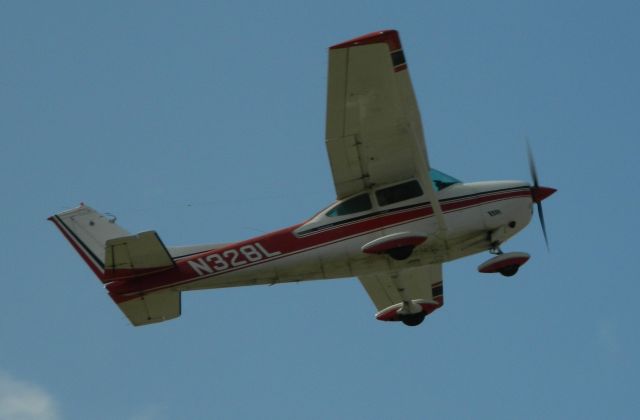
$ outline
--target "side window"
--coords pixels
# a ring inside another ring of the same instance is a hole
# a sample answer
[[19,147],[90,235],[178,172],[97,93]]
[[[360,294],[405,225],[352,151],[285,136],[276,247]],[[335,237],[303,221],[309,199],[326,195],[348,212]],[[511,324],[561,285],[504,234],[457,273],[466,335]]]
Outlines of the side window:
[[346,215],[360,212],[370,210],[372,207],[371,201],[368,194],[366,193],[354,197],[347,200],[339,204],[326,213],[326,216],[333,217]]
[[413,180],[405,183],[381,189],[375,192],[379,205],[382,206],[393,204],[402,201],[421,196],[423,192],[417,180]]

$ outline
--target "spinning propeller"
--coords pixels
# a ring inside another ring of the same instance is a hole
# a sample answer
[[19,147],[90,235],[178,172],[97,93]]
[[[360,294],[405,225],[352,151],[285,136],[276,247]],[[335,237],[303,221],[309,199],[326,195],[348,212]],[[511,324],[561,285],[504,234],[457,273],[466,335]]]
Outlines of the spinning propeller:
[[527,140],[527,146],[529,167],[533,184],[531,188],[531,195],[534,203],[536,203],[539,217],[547,249],[549,249],[549,245],[543,211],[541,202],[548,197],[557,191],[557,190],[553,188],[540,186],[538,181],[538,177],[534,160],[532,151],[529,143]]

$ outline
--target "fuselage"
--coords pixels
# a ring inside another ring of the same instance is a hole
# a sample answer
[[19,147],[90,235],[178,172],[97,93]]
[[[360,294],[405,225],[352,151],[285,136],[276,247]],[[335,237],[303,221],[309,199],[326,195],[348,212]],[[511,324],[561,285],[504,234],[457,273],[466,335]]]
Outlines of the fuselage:
[[[524,228],[530,221],[532,213],[532,198],[529,183],[518,181],[491,181],[450,185],[437,193],[446,226],[445,231],[437,223],[432,206],[421,196],[381,206],[372,193],[371,209],[343,214],[334,210],[342,203],[338,201],[305,222],[264,235],[190,254],[188,247],[182,254],[173,256],[177,265],[172,269],[140,278],[134,282],[116,281],[106,287],[123,298],[141,293],[169,288],[181,291],[350,277],[376,272],[397,270],[408,267],[445,262],[490,249],[497,243],[504,242]],[[362,246],[382,236],[402,232],[409,232],[426,236],[428,240],[415,248],[409,258],[400,262],[385,255],[373,255],[362,252]]]

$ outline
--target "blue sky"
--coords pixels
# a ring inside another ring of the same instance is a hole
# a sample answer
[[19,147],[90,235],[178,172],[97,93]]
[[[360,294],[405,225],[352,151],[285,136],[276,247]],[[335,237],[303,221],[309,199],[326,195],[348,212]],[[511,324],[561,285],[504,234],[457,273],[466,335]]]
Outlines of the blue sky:
[[[108,419],[155,420],[198,418],[358,419],[419,418],[635,418],[640,410],[638,394],[640,371],[637,297],[640,292],[635,262],[639,176],[636,168],[640,114],[639,3],[631,1],[446,1],[205,2],[72,2],[0,1],[0,178],[3,192],[0,315],[0,419]],[[333,200],[334,192],[324,145],[327,46],[386,27],[399,29],[421,110],[432,165],[465,180],[528,179],[524,136],[531,138],[542,183],[560,190],[544,203],[551,246],[548,254],[536,222],[505,246],[505,250],[531,252],[532,260],[512,279],[477,274],[476,268],[488,255],[479,255],[445,265],[445,305],[417,329],[375,321],[373,306],[355,279],[201,292],[183,295],[183,317],[163,324],[133,329],[112,303],[97,280],[45,217],[83,202],[115,215],[129,231],[157,230],[167,245],[238,240],[302,221]]]

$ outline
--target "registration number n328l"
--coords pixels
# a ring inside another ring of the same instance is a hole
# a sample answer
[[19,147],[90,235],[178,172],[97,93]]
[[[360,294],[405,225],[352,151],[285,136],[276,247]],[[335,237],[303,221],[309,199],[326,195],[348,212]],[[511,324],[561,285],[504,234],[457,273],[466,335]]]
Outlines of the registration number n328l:
[[211,274],[222,271],[256,262],[276,256],[281,255],[281,251],[271,252],[268,251],[258,242],[251,244],[247,244],[237,248],[232,248],[218,253],[214,253],[188,262],[189,266],[199,275]]

